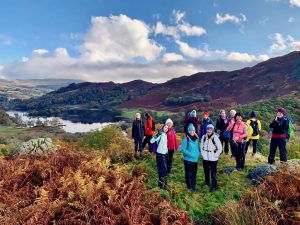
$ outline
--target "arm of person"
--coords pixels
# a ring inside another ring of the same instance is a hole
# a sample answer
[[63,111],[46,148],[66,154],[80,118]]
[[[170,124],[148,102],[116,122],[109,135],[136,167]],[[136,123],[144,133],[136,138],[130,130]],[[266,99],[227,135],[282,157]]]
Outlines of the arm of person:
[[187,138],[184,138],[182,141],[182,143],[180,147],[181,151],[183,154],[184,155],[192,157],[190,156],[192,156],[191,153],[187,148],[188,147],[187,144]]
[[278,121],[276,121],[275,118],[269,126],[269,128],[276,128],[274,127],[278,126]]
[[216,144],[217,149],[215,153],[215,156],[218,158],[222,152],[222,145],[220,140],[219,137],[215,137],[214,139]]
[[155,141],[159,141],[161,139],[161,135],[159,136],[155,135],[151,138],[150,142],[152,145]]
[[247,137],[248,133],[248,130],[247,125],[245,125],[243,130],[243,134],[240,135],[240,138],[244,138]]
[[258,128],[260,132],[262,128],[260,120],[258,120],[257,122],[258,124]]

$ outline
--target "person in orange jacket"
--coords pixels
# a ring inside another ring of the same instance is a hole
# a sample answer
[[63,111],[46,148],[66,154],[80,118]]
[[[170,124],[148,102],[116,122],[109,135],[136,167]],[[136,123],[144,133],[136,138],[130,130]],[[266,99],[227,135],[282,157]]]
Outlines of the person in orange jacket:
[[149,113],[145,113],[145,137],[143,143],[143,150],[148,143],[148,147],[149,151],[151,150],[150,146],[151,146],[150,140],[151,140],[154,134],[155,130],[155,125],[153,119],[150,115]]

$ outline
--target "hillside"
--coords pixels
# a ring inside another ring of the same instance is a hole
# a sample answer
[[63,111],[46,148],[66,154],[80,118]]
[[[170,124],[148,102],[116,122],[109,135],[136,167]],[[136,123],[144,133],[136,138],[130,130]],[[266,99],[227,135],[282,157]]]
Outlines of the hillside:
[[173,79],[164,83],[158,84],[154,84],[139,80],[121,84],[112,82],[104,83],[93,83],[87,82],[76,84],[72,84],[38,98],[22,101],[12,101],[9,107],[13,109],[23,110],[27,110],[36,115],[56,115],[71,109],[83,109],[87,110],[91,109],[134,108],[143,108],[159,110],[166,110],[177,111],[183,109],[189,109],[195,107],[199,109],[210,109],[223,108],[238,104],[246,104],[263,99],[288,95],[298,95],[300,90],[299,84],[300,78],[300,52],[298,51],[279,57],[270,59],[255,66],[229,72],[223,71],[200,73]]

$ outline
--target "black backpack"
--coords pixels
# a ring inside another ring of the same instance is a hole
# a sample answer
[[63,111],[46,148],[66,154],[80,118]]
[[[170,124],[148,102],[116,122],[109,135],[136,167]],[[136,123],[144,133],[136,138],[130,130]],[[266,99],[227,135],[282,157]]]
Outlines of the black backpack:
[[252,136],[257,136],[259,133],[258,123],[256,119],[256,121],[251,120],[250,125],[253,129],[253,130]]
[[152,120],[152,131],[155,131],[155,123],[153,119]]

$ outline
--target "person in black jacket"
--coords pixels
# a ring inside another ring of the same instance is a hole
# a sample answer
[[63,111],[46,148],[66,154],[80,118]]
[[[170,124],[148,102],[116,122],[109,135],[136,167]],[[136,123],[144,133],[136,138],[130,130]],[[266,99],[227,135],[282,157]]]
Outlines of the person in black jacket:
[[144,136],[144,125],[141,119],[141,115],[140,113],[136,113],[135,119],[132,124],[132,139],[134,139],[135,151],[135,156],[137,156],[137,153],[139,150],[140,154],[140,158],[142,158],[142,150],[143,152],[142,144]]
[[220,140],[222,145],[222,148],[225,144],[224,151],[226,155],[228,155],[229,149],[229,139],[225,139],[223,136],[224,131],[225,131],[228,126],[229,122],[228,118],[227,118],[225,110],[220,110],[219,117],[217,120],[216,126],[217,132],[219,135]]
[[275,157],[277,146],[279,149],[280,156],[280,160],[281,162],[285,162],[287,161],[286,142],[287,135],[288,121],[287,117],[285,116],[286,110],[282,107],[278,109],[277,114],[275,118],[269,127],[272,128],[272,136],[270,146],[270,153],[268,159],[268,163],[272,165],[275,161]]

